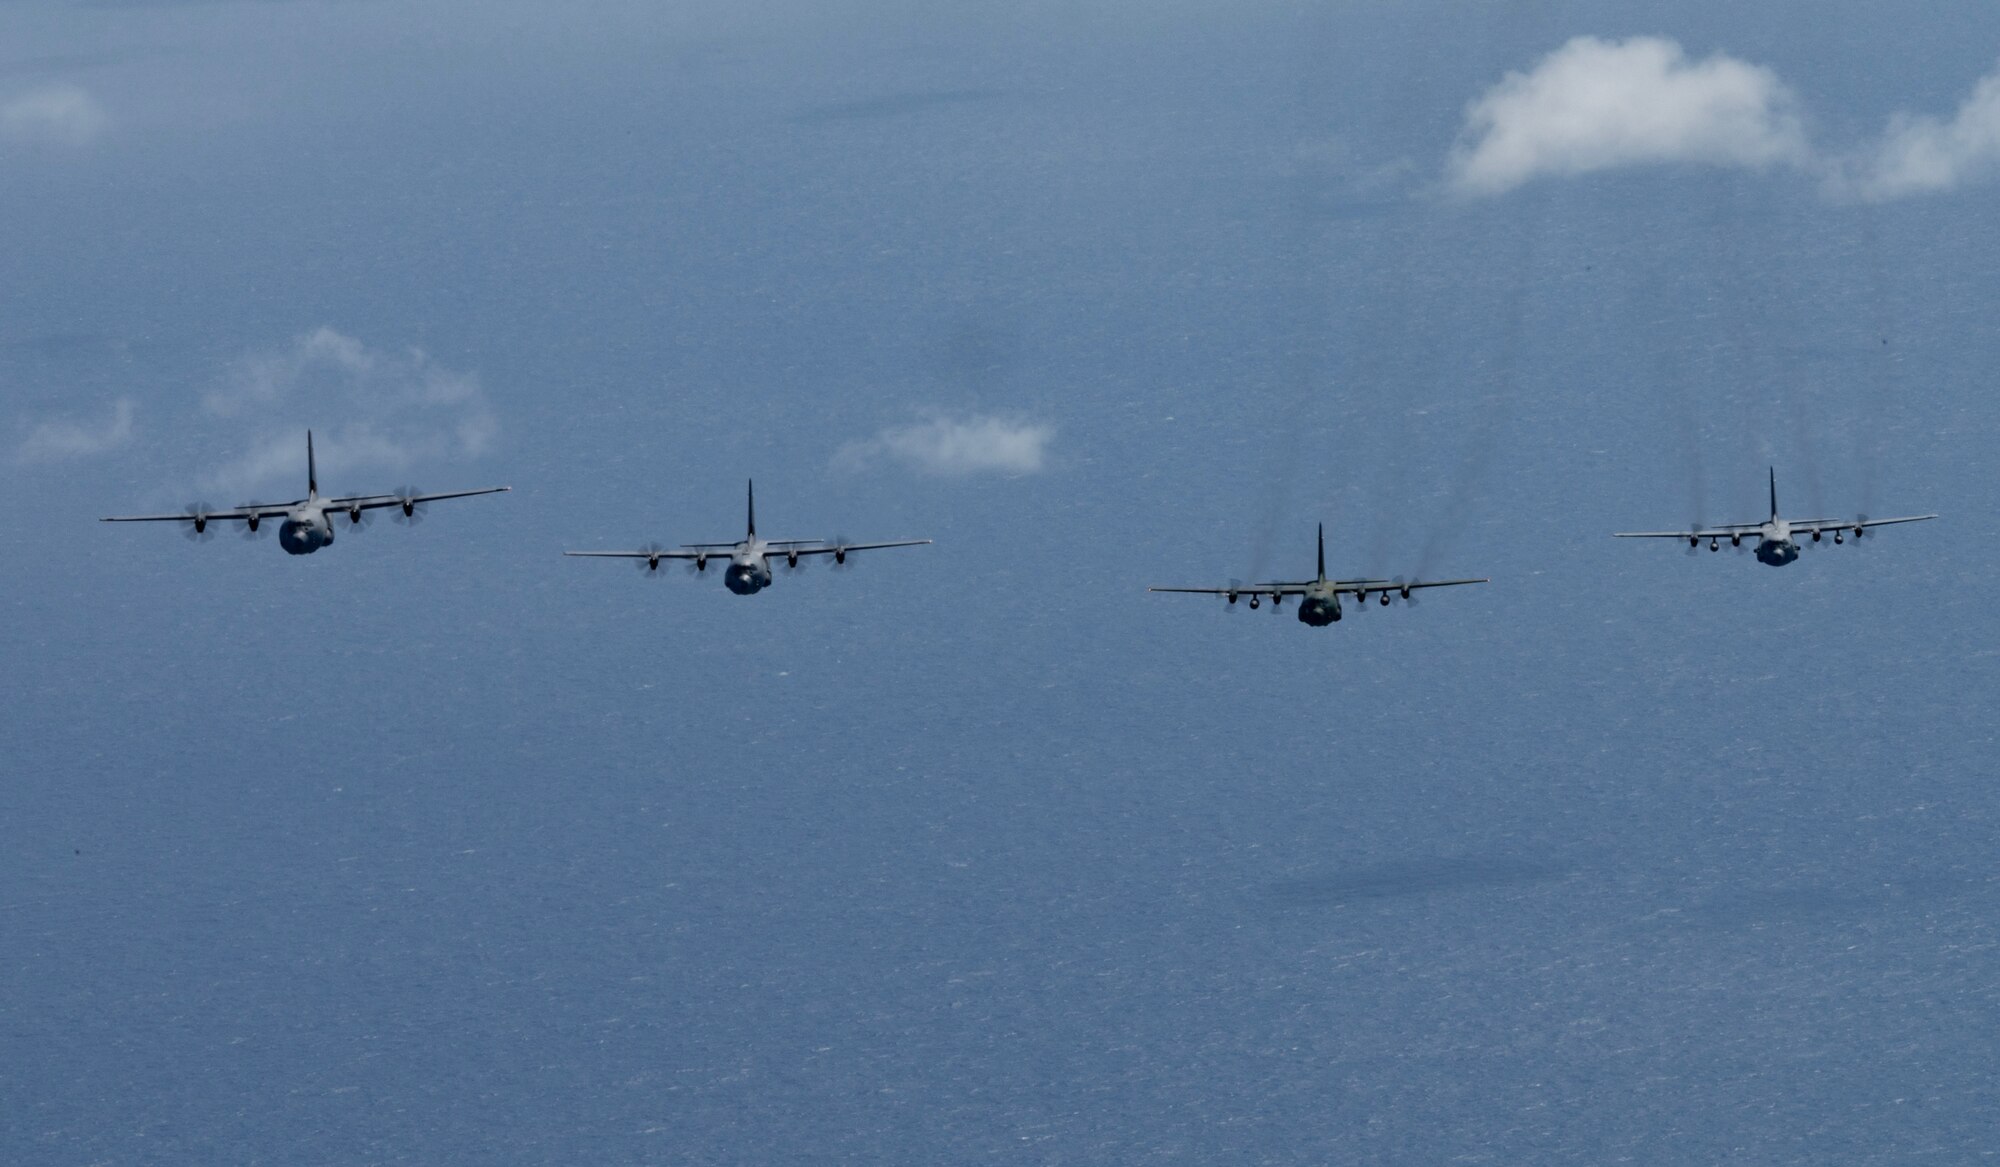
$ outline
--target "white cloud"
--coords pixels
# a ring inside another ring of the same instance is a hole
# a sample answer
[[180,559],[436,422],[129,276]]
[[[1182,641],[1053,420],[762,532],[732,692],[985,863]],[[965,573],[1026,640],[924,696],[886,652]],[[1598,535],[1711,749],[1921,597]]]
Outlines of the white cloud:
[[1950,122],[1933,118],[1899,113],[1892,118],[1880,144],[1848,161],[1832,184],[1834,191],[1876,201],[1954,189],[1965,181],[2000,171],[2000,94],[2000,70],[1981,79]]
[[203,479],[202,490],[233,494],[299,486],[304,476],[304,430],[313,427],[323,487],[334,489],[379,489],[397,484],[378,480],[415,471],[429,472],[452,459],[476,457],[488,450],[499,429],[475,375],[444,369],[418,348],[399,352],[376,350],[324,326],[277,351],[248,355],[235,364],[224,384],[204,397],[203,409],[214,418],[232,420],[253,434],[242,453]]
[[12,140],[80,147],[92,142],[105,128],[108,118],[101,104],[87,91],[72,85],[56,85],[32,91],[0,103],[0,135]]
[[1525,73],[1512,73],[1468,107],[1464,129],[1448,166],[1452,184],[1465,195],[1497,195],[1545,175],[1569,176],[1636,164],[1690,163],[1756,168],[1782,164],[1808,166],[1812,159],[1790,92],[1770,70],[1719,54],[1695,63],[1673,40],[1649,36],[1613,41],[1585,36],[1571,40]]
[[955,419],[939,414],[917,423],[886,428],[870,439],[847,444],[836,454],[835,463],[849,469],[864,469],[886,460],[895,461],[924,473],[949,476],[994,472],[1019,475],[1039,472],[1045,464],[1045,451],[1055,432],[1052,426],[987,416],[971,416]]
[[39,464],[66,461],[104,453],[128,444],[133,434],[135,407],[130,398],[121,398],[113,403],[109,416],[100,424],[89,424],[65,418],[49,419],[32,424],[16,452],[15,461],[24,464]]

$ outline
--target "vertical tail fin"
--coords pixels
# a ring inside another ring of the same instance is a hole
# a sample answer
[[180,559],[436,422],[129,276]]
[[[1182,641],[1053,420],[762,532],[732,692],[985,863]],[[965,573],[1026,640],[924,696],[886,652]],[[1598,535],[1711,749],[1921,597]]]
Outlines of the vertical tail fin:
[[309,495],[317,495],[316,461],[314,453],[312,433],[309,428],[307,437],[308,443]]
[[1324,551],[1324,525],[1322,521],[1318,529],[1318,542],[1317,577],[1319,582],[1326,582],[1326,573]]
[[1778,506],[1775,483],[1775,470],[1773,466],[1770,470],[1770,518],[1774,521],[1778,516]]
[[756,533],[755,526],[754,499],[754,480],[748,480],[747,502],[748,522],[748,535],[754,538]]

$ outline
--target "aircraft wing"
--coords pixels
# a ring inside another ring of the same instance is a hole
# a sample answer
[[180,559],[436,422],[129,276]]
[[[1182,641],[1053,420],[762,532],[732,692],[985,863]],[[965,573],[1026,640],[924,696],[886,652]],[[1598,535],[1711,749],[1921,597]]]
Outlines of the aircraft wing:
[[1269,596],[1274,597],[1305,594],[1314,585],[1307,583],[1263,583],[1209,588],[1149,587],[1148,592],[1218,595],[1238,597],[1259,596]]
[[298,503],[294,502],[283,504],[251,504],[241,507],[175,514],[106,517],[100,520],[107,522],[203,522],[219,520],[247,520],[254,517],[260,520],[272,517],[281,517],[289,513]]
[[511,487],[501,486],[489,488],[425,494],[403,495],[386,494],[330,498],[322,500],[328,510],[367,510],[395,506],[413,505],[435,501],[510,491]]
[[1854,532],[1874,527],[1930,520],[1939,517],[1933,514],[1882,519],[1852,520],[1812,520],[1792,522],[1788,524],[1793,533]]
[[1762,524],[1723,524],[1694,530],[1614,533],[1614,537],[1629,538],[1652,538],[1697,539],[1718,536],[1739,536],[1761,530]]
[[813,555],[843,555],[857,551],[923,545],[929,545],[933,540],[919,539],[881,542],[836,544],[818,540],[806,541],[779,541],[766,544],[774,554],[796,555],[802,558]]
[[595,557],[641,559],[652,561],[665,560],[677,560],[714,559],[723,557],[719,551],[701,550],[654,549],[650,550],[616,551],[564,551],[565,556],[576,557]]
[[1386,591],[1395,591],[1405,593],[1418,589],[1488,583],[1487,578],[1432,581],[1416,581],[1402,582],[1379,580],[1353,580],[1333,581],[1332,586],[1338,592],[1345,594],[1374,594]]

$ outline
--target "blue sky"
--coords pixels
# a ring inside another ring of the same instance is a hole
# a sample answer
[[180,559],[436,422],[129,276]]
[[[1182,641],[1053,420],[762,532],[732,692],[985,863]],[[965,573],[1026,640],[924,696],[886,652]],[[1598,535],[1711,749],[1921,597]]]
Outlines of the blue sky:
[[[1232,7],[624,6],[16,5],[0,6],[0,489],[5,489],[0,747],[0,1157],[10,1162],[657,1162],[1659,1161],[1860,1162],[1993,1151],[1992,758],[1995,171],[2000,21],[1983,7],[1654,5]],[[513,485],[297,559],[259,543],[95,523],[139,508],[294,497],[311,425],[329,490]],[[763,534],[937,539],[738,599],[711,578],[658,578],[559,551],[734,537],[751,475]],[[1493,577],[1327,630],[1143,588],[1307,572],[1319,520],[1335,572]],[[1789,512],[1944,515],[1772,571],[1745,557],[1613,542],[1609,531],[1760,518],[1769,465]]]

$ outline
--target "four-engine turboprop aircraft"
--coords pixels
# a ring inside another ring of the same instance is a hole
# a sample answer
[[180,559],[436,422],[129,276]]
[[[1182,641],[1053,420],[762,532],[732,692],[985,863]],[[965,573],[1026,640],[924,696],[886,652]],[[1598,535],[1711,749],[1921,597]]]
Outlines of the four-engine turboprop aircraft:
[[797,568],[802,559],[830,554],[836,564],[844,564],[849,554],[857,551],[930,544],[929,539],[865,543],[818,540],[764,540],[756,536],[754,506],[754,481],[748,484],[748,521],[746,538],[734,543],[708,543],[684,544],[678,549],[653,547],[632,551],[565,551],[567,556],[639,559],[647,572],[657,572],[662,560],[690,561],[697,571],[705,571],[710,558],[728,558],[729,565],[723,577],[727,589],[738,595],[751,595],[772,584],[771,558],[782,558],[790,568]]
[[192,537],[204,536],[211,521],[243,521],[246,534],[255,534],[266,519],[280,519],[279,544],[289,554],[306,555],[332,543],[337,535],[333,516],[345,512],[352,526],[361,524],[363,512],[392,507],[400,508],[403,518],[414,520],[421,505],[439,500],[510,491],[507,486],[441,493],[423,494],[406,491],[401,493],[323,498],[318,495],[312,435],[307,431],[308,497],[283,504],[251,504],[226,510],[194,506],[183,514],[107,517],[104,522],[174,522],[186,524]]
[[1319,526],[1317,578],[1309,582],[1277,582],[1209,588],[1148,588],[1152,592],[1224,595],[1231,606],[1247,595],[1250,609],[1258,608],[1263,597],[1269,597],[1275,610],[1281,610],[1285,596],[1301,596],[1297,619],[1311,626],[1322,627],[1342,619],[1341,594],[1352,595],[1364,606],[1371,595],[1379,597],[1379,603],[1387,606],[1395,596],[1407,601],[1417,589],[1487,583],[1487,579],[1467,579],[1425,582],[1375,579],[1359,580],[1329,580],[1326,575],[1324,548],[1324,527]]
[[1779,515],[1775,484],[1775,471],[1773,467],[1770,472],[1770,517],[1762,524],[1727,524],[1715,526],[1700,526],[1688,531],[1616,533],[1614,537],[1685,539],[1693,550],[1706,538],[1711,551],[1718,551],[1722,539],[1727,538],[1733,547],[1740,547],[1744,538],[1756,538],[1755,555],[1760,562],[1776,568],[1797,560],[1801,548],[1795,536],[1809,534],[1813,542],[1820,542],[1825,534],[1832,534],[1834,544],[1841,544],[1849,533],[1858,541],[1869,528],[1936,519],[1935,514],[1876,519],[1860,516],[1853,520],[1818,519],[1806,520],[1784,520]]

